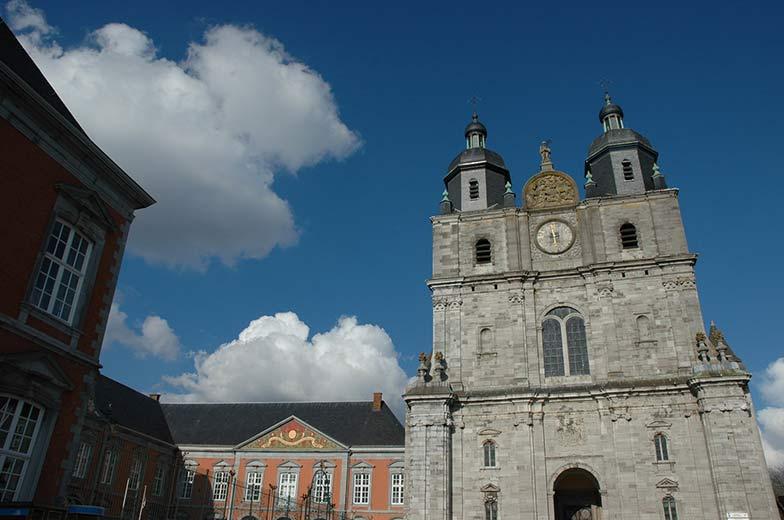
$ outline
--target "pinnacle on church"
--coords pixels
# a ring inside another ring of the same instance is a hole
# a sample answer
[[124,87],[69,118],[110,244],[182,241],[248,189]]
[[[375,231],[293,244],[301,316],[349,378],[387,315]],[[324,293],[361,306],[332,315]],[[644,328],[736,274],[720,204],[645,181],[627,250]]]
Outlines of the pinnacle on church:
[[613,103],[608,91],[605,91],[604,104],[599,114],[599,119],[603,126],[605,132],[614,129],[620,129],[624,128],[623,119],[624,116],[622,108],[617,104]]
[[466,144],[466,149],[477,148],[486,148],[487,129],[484,124],[479,121],[478,115],[475,110],[472,115],[472,121],[467,125],[465,130]]

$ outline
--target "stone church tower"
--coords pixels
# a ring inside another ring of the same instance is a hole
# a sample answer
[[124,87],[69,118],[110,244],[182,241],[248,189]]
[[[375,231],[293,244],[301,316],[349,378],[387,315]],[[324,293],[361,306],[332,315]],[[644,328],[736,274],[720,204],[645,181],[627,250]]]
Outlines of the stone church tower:
[[600,115],[603,133],[592,142],[585,163],[585,199],[581,200],[575,180],[555,168],[548,143],[540,145],[541,167],[525,184],[521,207],[516,203],[509,171],[500,155],[487,148],[487,130],[475,114],[465,131],[466,147],[448,166],[440,215],[433,217],[433,274],[428,283],[433,299],[433,351],[421,355],[417,380],[406,389],[406,458],[408,518],[413,520],[710,519],[778,519],[748,387],[750,375],[715,325],[706,332],[693,273],[697,256],[688,250],[676,189],[668,187],[656,163],[658,154],[646,137],[624,126],[623,111],[606,96]]

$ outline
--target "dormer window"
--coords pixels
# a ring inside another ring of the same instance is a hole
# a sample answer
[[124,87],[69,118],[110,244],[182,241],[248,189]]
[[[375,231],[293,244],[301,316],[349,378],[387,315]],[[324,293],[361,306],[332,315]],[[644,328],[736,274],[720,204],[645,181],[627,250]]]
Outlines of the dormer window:
[[471,200],[475,200],[479,198],[479,183],[477,179],[469,179],[469,197]]
[[622,171],[624,180],[629,181],[634,179],[634,174],[631,162],[628,160],[622,160]]
[[488,239],[481,239],[476,242],[475,248],[476,258],[476,264],[486,264],[491,263],[492,259],[491,244]]

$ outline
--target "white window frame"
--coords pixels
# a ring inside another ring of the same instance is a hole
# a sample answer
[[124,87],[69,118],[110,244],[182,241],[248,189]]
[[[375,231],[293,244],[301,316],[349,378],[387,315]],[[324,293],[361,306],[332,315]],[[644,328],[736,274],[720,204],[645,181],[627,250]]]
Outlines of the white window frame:
[[263,485],[263,469],[258,467],[248,467],[246,475],[246,485],[244,501],[255,502],[261,501]]
[[100,484],[109,485],[113,482],[118,458],[118,451],[114,448],[107,448],[104,453],[104,458],[101,470]]
[[390,478],[391,482],[391,486],[390,505],[404,505],[405,482],[404,473],[398,471],[392,473]]
[[299,477],[298,472],[292,471],[283,471],[279,473],[278,481],[277,500],[278,504],[283,504],[287,501],[290,503],[296,503],[297,493],[297,488]]
[[314,475],[313,494],[313,500],[317,503],[327,503],[327,499],[332,500],[332,473],[327,470],[317,470]]
[[162,496],[165,482],[165,469],[163,463],[157,463],[154,477],[152,483],[151,490],[152,496]]
[[230,472],[223,469],[217,469],[213,475],[213,489],[212,500],[218,502],[225,502],[228,496],[228,490],[230,478]]
[[91,443],[87,441],[81,441],[78,453],[77,454],[72,475],[73,478],[84,479],[87,475],[92,455],[93,447]]
[[354,472],[352,479],[353,484],[352,489],[352,503],[356,505],[368,505],[370,502],[370,472]]
[[[81,299],[83,287],[94,246],[94,242],[73,225],[60,218],[57,218],[46,240],[41,261],[33,283],[31,298],[33,306],[62,321],[71,326]],[[88,244],[80,268],[69,264],[67,260],[76,236]],[[65,301],[57,296],[64,289],[67,296],[68,290],[73,290],[74,294],[67,315],[63,315],[62,306],[59,312],[54,310],[59,300],[64,305]],[[59,226],[68,230],[61,259],[56,256],[57,245],[60,241],[58,236],[54,235]],[[76,287],[71,287],[62,284],[66,273],[71,277],[77,277]],[[44,289],[49,279],[53,280],[47,303],[42,301],[46,293]],[[57,271],[53,278],[50,273],[52,264],[57,265]],[[55,251],[51,253],[49,245],[55,240]],[[44,277],[43,287],[39,287],[39,278]]]
[[178,491],[178,498],[183,499],[191,499],[192,495],[196,469],[189,467],[184,467],[181,471],[180,485]]
[[[3,407],[0,411],[0,427],[7,423],[8,429],[3,428],[4,438],[0,439],[0,476],[13,460],[13,467],[8,467],[17,478],[15,488],[10,487],[11,479],[6,479],[5,487],[0,489],[0,502],[10,502],[16,500],[21,489],[25,478],[41,427],[45,412],[43,408],[29,401],[13,396],[5,394],[0,396],[6,400]],[[29,406],[29,413],[27,417],[21,417],[25,406]],[[27,449],[20,450],[20,443],[27,441]],[[15,402],[13,411],[8,407],[13,400]],[[30,415],[35,411],[36,418],[31,420]],[[32,432],[28,429],[32,421]],[[21,425],[22,436],[18,430]],[[21,420],[26,421],[20,425]]]
[[132,458],[131,465],[128,475],[128,486],[129,490],[136,491],[139,489],[143,474],[143,464],[142,455],[139,453],[135,453]]

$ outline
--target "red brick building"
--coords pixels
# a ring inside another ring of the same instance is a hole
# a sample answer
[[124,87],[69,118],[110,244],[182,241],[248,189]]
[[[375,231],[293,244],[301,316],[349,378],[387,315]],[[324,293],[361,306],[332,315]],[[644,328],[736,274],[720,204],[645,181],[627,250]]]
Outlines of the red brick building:
[[0,504],[27,504],[29,510],[54,511],[66,504],[70,479],[78,455],[89,399],[97,379],[101,345],[129,228],[135,211],[153,204],[155,200],[92,142],[51,87],[4,22],[0,21],[0,440]]

